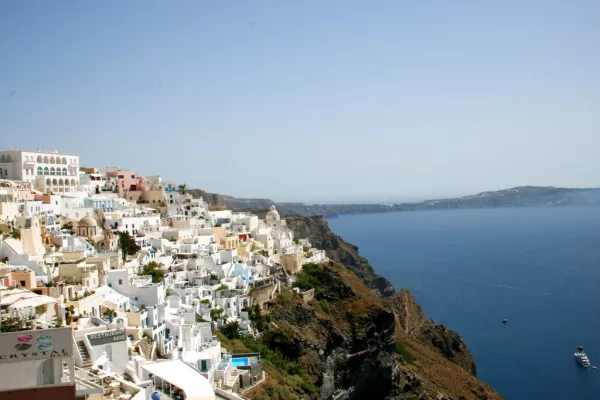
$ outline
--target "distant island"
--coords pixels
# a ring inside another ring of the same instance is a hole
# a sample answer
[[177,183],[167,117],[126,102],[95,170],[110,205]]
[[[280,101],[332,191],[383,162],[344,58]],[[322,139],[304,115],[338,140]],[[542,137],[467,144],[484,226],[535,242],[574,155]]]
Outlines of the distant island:
[[566,188],[550,187],[522,186],[496,191],[490,191],[457,198],[436,199],[410,203],[391,203],[383,204],[379,203],[361,204],[330,204],[278,203],[268,199],[247,199],[211,193],[196,189],[188,190],[195,196],[201,196],[211,205],[230,209],[243,210],[266,210],[274,203],[282,214],[292,214],[302,216],[317,216],[332,217],[343,214],[378,213],[388,212],[456,209],[498,208],[579,205],[591,205],[600,204],[600,188]]

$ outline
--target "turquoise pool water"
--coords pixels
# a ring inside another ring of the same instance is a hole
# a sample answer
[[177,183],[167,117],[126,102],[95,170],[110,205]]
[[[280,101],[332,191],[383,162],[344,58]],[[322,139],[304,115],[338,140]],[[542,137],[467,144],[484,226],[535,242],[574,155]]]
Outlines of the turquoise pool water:
[[243,358],[233,358],[232,361],[232,366],[235,367],[244,366],[248,366],[249,364],[249,358],[245,357],[241,357]]

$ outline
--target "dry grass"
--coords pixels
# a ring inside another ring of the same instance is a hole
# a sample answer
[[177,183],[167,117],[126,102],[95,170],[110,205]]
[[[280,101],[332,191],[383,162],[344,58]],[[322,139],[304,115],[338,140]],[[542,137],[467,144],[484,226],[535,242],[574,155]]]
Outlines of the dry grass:
[[406,348],[416,359],[413,365],[405,365],[402,367],[414,372],[424,381],[429,392],[433,394],[442,393],[452,398],[460,398],[461,396],[466,400],[479,400],[483,398],[490,400],[499,400],[503,398],[486,384],[479,380],[456,364],[448,360],[437,351],[421,344],[413,340],[404,338],[402,341]]

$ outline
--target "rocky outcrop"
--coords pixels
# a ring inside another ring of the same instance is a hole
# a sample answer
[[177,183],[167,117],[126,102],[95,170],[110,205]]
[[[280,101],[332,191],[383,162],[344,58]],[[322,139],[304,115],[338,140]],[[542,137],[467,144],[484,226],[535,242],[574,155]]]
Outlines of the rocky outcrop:
[[358,275],[365,283],[369,287],[378,291],[381,296],[388,296],[394,294],[394,290],[391,284],[387,279],[376,274],[372,267],[364,257],[360,256],[357,247],[344,241],[342,238],[334,234],[329,228],[326,220],[322,216],[302,217],[288,215],[284,217],[289,228],[293,230],[296,237],[303,238],[307,238],[314,247],[325,250],[328,258],[340,263],[348,269]]
[[392,297],[385,299],[385,304],[394,312],[396,321],[396,331],[399,338],[409,338],[417,341],[433,349],[437,350],[447,359],[454,362],[471,374],[476,375],[476,369],[474,361],[469,351],[460,336],[454,331],[441,324],[436,324],[431,320],[426,318],[421,308],[416,302],[414,298],[408,290],[403,289]]
[[[371,385],[371,391],[366,396],[371,399],[439,399],[492,400],[501,398],[493,389],[477,379],[475,363],[461,337],[455,332],[428,319],[409,291],[404,289],[395,294],[389,281],[377,275],[365,259],[358,254],[358,248],[344,241],[330,230],[325,219],[321,217],[307,217],[285,216],[286,221],[297,237],[308,238],[315,247],[326,250],[328,257],[357,275],[346,273],[339,274],[347,284],[343,284],[330,273],[320,276],[320,281],[325,282],[326,288],[320,288],[319,293],[331,292],[327,300],[332,309],[330,317],[297,334],[309,337],[314,333],[321,332],[326,338],[314,349],[319,352],[325,342],[324,354],[328,355],[325,360],[321,359],[313,365],[304,365],[307,369],[322,377],[317,383],[321,388],[322,399],[333,390],[348,390],[357,386]],[[352,363],[343,363],[339,355],[361,355],[366,348],[369,355],[359,366],[352,367]],[[358,303],[370,311],[357,319],[354,309]],[[367,371],[373,371],[382,376],[377,380]],[[294,325],[295,318],[284,318],[289,324]],[[363,378],[351,377],[355,374],[366,374]],[[348,286],[352,289],[353,296],[348,297]],[[396,354],[391,346],[398,346],[395,352],[401,351],[400,356]],[[314,313],[315,318],[323,318],[319,312]],[[365,285],[375,291],[367,291]]]
[[277,328],[263,335],[263,343],[282,352],[285,356],[293,360],[298,360],[304,369],[309,372],[319,390],[320,398],[329,399],[336,393],[346,392],[351,399],[384,399],[393,392],[396,370],[396,357],[394,353],[395,333],[394,314],[386,310],[379,296],[369,289],[354,275],[340,265],[324,265],[324,272],[320,276],[325,278],[320,283],[321,293],[327,293],[326,297],[303,304],[296,298],[288,299],[286,295],[280,297],[269,305],[269,314]]

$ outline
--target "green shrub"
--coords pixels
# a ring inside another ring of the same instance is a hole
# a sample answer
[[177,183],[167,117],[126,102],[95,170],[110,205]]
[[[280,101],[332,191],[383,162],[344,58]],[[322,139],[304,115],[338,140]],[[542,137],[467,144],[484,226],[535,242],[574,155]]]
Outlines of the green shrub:
[[330,309],[327,300],[323,299],[318,302],[320,309],[327,314],[330,314]]
[[323,272],[323,268],[320,264],[308,263],[303,265],[302,272],[298,273],[295,285],[303,291],[314,288],[316,293],[321,289],[320,276]]
[[212,309],[210,312],[211,317],[214,321],[215,318],[221,317],[220,316],[224,311],[224,309],[220,308],[216,308],[218,309]]
[[395,347],[395,351],[398,356],[405,362],[409,364],[413,364],[415,360],[414,356],[411,354],[403,343],[399,341],[396,341]]

